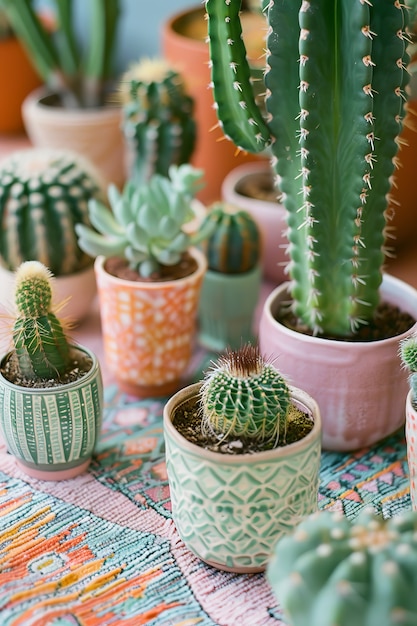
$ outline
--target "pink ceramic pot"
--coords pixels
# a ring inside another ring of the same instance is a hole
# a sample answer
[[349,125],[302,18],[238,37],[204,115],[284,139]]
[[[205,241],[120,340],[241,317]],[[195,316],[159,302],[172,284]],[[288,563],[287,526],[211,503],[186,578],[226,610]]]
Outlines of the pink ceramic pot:
[[[400,341],[417,330],[417,324],[401,335],[384,340],[372,342],[350,342],[330,340],[308,336],[289,329],[276,321],[275,316],[282,302],[289,299],[287,284],[283,284],[272,292],[266,300],[261,316],[259,334],[261,351],[265,356],[273,358],[277,368],[296,386],[301,387],[315,398],[319,404],[323,420],[323,449],[345,451],[369,446],[394,432],[405,422],[404,403],[408,388],[407,374],[401,365],[398,349]],[[382,299],[394,303],[417,319],[417,290],[397,278],[385,274],[381,289]]]
[[409,390],[406,400],[406,430],[407,454],[409,470],[410,486],[410,494],[413,510],[417,510],[417,409],[414,407],[412,402],[413,394],[411,390]]

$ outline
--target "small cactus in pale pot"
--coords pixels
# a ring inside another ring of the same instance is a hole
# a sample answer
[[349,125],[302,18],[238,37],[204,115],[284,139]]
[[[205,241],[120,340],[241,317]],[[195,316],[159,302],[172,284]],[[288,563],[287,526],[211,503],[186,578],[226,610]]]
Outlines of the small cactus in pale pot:
[[250,344],[245,344],[238,350],[229,350],[219,357],[218,361],[207,373],[202,385],[201,394],[202,428],[216,435],[221,440],[227,437],[243,437],[275,445],[278,440],[285,441],[288,413],[291,401],[289,388],[285,380],[273,366],[267,363],[260,353],[259,348]]
[[410,372],[409,377],[409,383],[412,394],[412,401],[414,405],[417,405],[417,336],[415,334],[403,340],[400,344],[400,356],[404,367]]
[[341,512],[320,512],[305,518],[293,532],[279,539],[268,567],[267,577],[283,609],[289,626],[379,626],[414,626],[417,622],[417,518],[416,512],[408,511],[386,520],[366,508],[352,524]]
[[23,261],[36,260],[48,267],[55,276],[68,275],[82,270],[93,263],[92,259],[79,248],[75,231],[75,223],[90,224],[88,216],[88,201],[92,198],[104,198],[102,181],[91,165],[81,157],[69,151],[40,148],[31,148],[13,153],[0,163],[0,261],[9,271],[15,271]]
[[152,276],[163,266],[172,266],[179,262],[183,253],[206,237],[205,229],[189,234],[184,227],[196,217],[191,203],[201,184],[203,172],[185,164],[179,167],[171,166],[169,178],[156,174],[148,182],[137,186],[129,179],[121,195],[114,185],[109,188],[109,198],[112,212],[99,201],[90,201],[89,206],[90,221],[97,231],[82,224],[76,226],[80,247],[92,256],[102,255],[107,258],[114,256],[123,257],[129,262],[129,266],[145,278]]
[[36,261],[29,261],[22,264],[16,272],[15,297],[16,317],[13,329],[13,341],[21,375],[26,379],[60,379],[68,371],[70,364],[70,347],[64,330],[59,320],[51,309],[52,297],[51,273],[44,265]]
[[249,213],[226,203],[216,203],[211,209],[205,219],[206,223],[213,225],[212,233],[206,241],[204,247],[208,262],[208,268],[213,271],[229,274],[239,274],[247,272],[254,268],[259,262],[261,251],[261,238],[259,228]]
[[147,182],[155,172],[167,177],[170,165],[179,165],[189,162],[195,146],[196,138],[196,125],[193,115],[194,101],[187,92],[182,76],[163,59],[143,59],[133,64],[121,78],[119,91],[123,112],[123,128],[126,139],[131,148],[131,178],[137,183]]

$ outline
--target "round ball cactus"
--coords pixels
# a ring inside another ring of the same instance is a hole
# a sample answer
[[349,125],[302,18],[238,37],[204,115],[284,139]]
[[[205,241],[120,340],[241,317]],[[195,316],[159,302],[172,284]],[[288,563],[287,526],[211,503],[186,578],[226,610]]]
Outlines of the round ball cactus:
[[385,521],[372,510],[365,509],[352,524],[342,513],[326,512],[316,513],[304,519],[294,532],[283,537],[276,545],[273,557],[268,566],[267,577],[286,615],[290,626],[389,626],[412,626],[417,623],[417,597],[415,591],[417,585],[417,513],[407,512]]
[[22,264],[16,272],[15,295],[15,303],[17,314],[13,329],[13,340],[20,371],[23,377],[30,379],[59,379],[68,369],[70,362],[70,353],[68,341],[60,322],[51,310],[52,298],[51,273],[44,265],[36,261],[29,261]]
[[194,101],[186,90],[183,77],[163,59],[149,59],[145,58],[131,66],[121,79],[119,91],[123,110],[123,128],[125,136],[132,148],[132,164],[131,178],[140,183],[146,182],[156,173],[167,177],[170,165],[179,165],[189,162],[195,146],[196,138],[196,124],[193,115]]
[[23,261],[36,260],[44,264],[57,276],[72,274],[83,269],[92,263],[92,259],[82,251],[78,244],[75,225],[79,223],[90,224],[88,213],[88,203],[91,198],[104,198],[103,182],[90,164],[81,157],[69,151],[32,148],[15,152],[0,163],[0,261],[4,267],[12,271],[16,270]]
[[202,425],[217,435],[220,439],[230,436],[244,436],[255,440],[275,443],[281,437],[285,438],[288,411],[290,404],[290,392],[285,380],[272,365],[267,363],[261,355],[258,347],[246,343],[239,350],[227,350],[206,374],[201,389]]
[[409,382],[413,397],[413,401],[417,403],[417,335],[413,335],[400,342],[400,355],[403,365],[410,371]]
[[261,252],[261,237],[259,227],[250,214],[227,203],[216,203],[205,218],[206,223],[212,225],[212,232],[205,245],[205,250],[208,262],[208,268],[213,271],[230,274],[235,274],[248,272],[258,264]]

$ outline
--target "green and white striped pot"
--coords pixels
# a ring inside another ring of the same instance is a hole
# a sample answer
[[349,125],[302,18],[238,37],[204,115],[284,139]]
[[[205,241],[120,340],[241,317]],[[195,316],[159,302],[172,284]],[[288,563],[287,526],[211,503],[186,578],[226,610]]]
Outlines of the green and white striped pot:
[[[27,475],[42,480],[62,480],[74,477],[87,469],[101,428],[103,405],[103,387],[100,367],[96,356],[84,347],[77,346],[76,349],[87,355],[92,361],[91,369],[78,380],[58,386],[46,388],[29,388],[13,384],[0,373],[0,429],[9,451],[16,459],[18,464]],[[10,357],[10,352],[3,357],[2,364]]]
[[292,444],[254,454],[229,455],[204,449],[184,438],[174,426],[172,421],[176,408],[198,394],[201,383],[195,383],[174,394],[164,407],[164,430],[166,449],[166,460],[171,499],[173,518],[179,535],[189,549],[202,560],[218,569],[240,573],[256,573],[265,569],[277,541],[284,534],[291,531],[305,516],[317,510],[318,504],[319,471],[321,454],[321,421],[319,409],[315,401],[302,390],[291,388],[292,401],[310,416],[314,424],[312,429],[306,437]]

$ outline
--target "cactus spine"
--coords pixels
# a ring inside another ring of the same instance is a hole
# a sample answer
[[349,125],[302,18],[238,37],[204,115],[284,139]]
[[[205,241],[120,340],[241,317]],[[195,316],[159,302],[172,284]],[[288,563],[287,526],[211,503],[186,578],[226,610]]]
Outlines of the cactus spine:
[[270,145],[277,179],[288,214],[289,266],[294,312],[314,333],[348,336],[372,317],[379,298],[389,204],[389,194],[404,112],[407,82],[408,8],[396,0],[351,0],[347,2],[335,0],[273,0],[265,8],[270,30],[267,39],[266,99],[267,119],[263,117],[254,100],[239,18],[240,0],[205,0],[208,16],[214,95],[224,133],[244,150],[259,151]]
[[101,198],[103,194],[100,181],[81,158],[71,152],[55,150],[31,148],[14,153],[4,160],[0,167],[0,258],[3,265],[11,271],[16,270],[23,261],[37,260],[49,268],[53,274],[57,276],[70,274],[79,271],[92,263],[92,259],[79,248],[75,231],[75,223],[89,224],[88,211],[88,201],[92,198]]
[[403,340],[400,344],[400,356],[404,367],[408,369],[410,373],[409,378],[409,383],[413,398],[413,403],[417,405],[417,335],[413,335]]
[[290,393],[286,382],[273,366],[265,362],[257,346],[246,344],[238,350],[227,350],[225,354],[219,357],[218,362],[207,373],[201,389],[202,423],[203,427],[216,434],[220,438],[244,436],[259,441],[274,444],[280,439],[285,442],[287,415],[290,404]]
[[216,203],[205,218],[206,223],[213,225],[213,230],[205,245],[205,250],[208,261],[208,269],[215,271],[230,274],[238,274],[248,272],[256,266],[260,257],[261,240],[259,229],[254,219],[245,211],[239,210],[233,206],[221,203]]
[[196,125],[193,116],[194,101],[187,93],[182,76],[162,60],[144,59],[130,68],[122,77],[120,88],[124,119],[123,126],[125,135],[132,148],[133,158],[131,177],[137,183],[146,182],[156,173],[167,177],[170,165],[180,165],[189,161],[195,147],[196,135]]
[[323,512],[314,514],[304,519],[294,532],[281,538],[278,542],[267,572],[267,577],[283,608],[291,626],[391,626],[397,625],[411,626],[417,622],[417,597],[413,591],[417,584],[417,513],[406,512],[386,521],[375,513],[364,510],[352,524],[341,513]]
[[13,330],[13,340],[21,374],[28,379],[59,379],[68,369],[70,362],[69,346],[63,329],[60,322],[51,310],[52,295],[51,280],[51,273],[45,266],[36,261],[29,261],[22,264],[16,272],[15,301],[17,315]]

